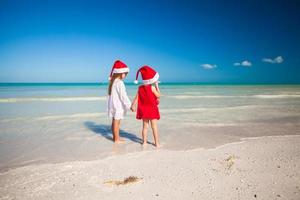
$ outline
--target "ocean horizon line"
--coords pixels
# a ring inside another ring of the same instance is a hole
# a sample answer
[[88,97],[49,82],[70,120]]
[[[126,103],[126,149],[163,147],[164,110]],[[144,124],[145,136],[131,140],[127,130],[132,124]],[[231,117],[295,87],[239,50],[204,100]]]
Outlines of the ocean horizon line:
[[[108,82],[0,82],[0,87],[11,86],[99,86],[108,85]],[[251,85],[300,85],[300,83],[261,83],[237,82],[238,83],[230,82],[226,83],[210,82],[161,82],[160,85],[208,85],[206,86],[213,85],[246,85],[244,86]],[[132,82],[125,82],[126,85],[139,85],[143,82],[140,82],[136,84]]]
[[[64,87],[85,86],[103,86],[108,85],[108,82],[2,82],[4,83],[0,83],[0,87],[30,87],[37,86],[35,87],[51,86],[55,86],[59,87],[60,86]],[[163,86],[169,86],[167,85],[174,86],[189,86],[193,85],[198,86],[196,85],[203,86],[256,86],[299,86],[300,84],[300,83],[217,83],[197,82],[163,82],[159,84]],[[141,81],[139,84],[135,84],[131,82],[125,82],[126,85],[134,86],[135,85],[141,85]]]

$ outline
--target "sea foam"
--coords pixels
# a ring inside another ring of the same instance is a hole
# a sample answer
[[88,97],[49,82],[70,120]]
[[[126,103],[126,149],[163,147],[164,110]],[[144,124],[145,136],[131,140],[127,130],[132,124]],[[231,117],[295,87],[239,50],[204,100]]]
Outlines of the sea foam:
[[264,94],[260,95],[200,95],[196,96],[190,95],[180,95],[166,96],[164,97],[179,99],[191,99],[212,98],[259,98],[264,99],[281,98],[300,98],[300,95],[296,94]]
[[39,102],[58,102],[75,101],[103,101],[107,99],[108,98],[103,96],[101,97],[56,97],[38,98],[40,97],[32,98],[0,98],[0,103],[9,103],[26,102],[34,102],[32,101]]

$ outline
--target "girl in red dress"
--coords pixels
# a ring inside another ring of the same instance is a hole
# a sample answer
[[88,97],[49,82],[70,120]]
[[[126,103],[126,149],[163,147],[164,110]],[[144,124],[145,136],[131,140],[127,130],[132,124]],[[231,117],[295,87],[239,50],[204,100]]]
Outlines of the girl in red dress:
[[143,66],[137,71],[135,84],[137,81],[139,72],[141,73],[143,81],[143,85],[139,86],[138,91],[133,102],[131,106],[131,110],[134,111],[136,110],[136,102],[137,104],[137,109],[136,118],[139,120],[143,120],[143,128],[142,133],[143,141],[143,145],[147,145],[147,131],[150,121],[156,148],[159,147],[158,133],[157,128],[157,122],[160,118],[160,115],[158,107],[160,92],[158,85],[159,74],[149,66]]

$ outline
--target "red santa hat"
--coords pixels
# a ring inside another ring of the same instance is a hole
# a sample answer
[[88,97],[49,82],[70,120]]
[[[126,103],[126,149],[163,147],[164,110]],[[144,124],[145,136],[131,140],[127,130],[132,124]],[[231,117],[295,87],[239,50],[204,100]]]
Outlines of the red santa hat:
[[129,69],[126,64],[125,65],[122,61],[118,60],[116,61],[115,62],[111,70],[110,77],[109,75],[109,80],[111,80],[112,75],[115,73],[124,73],[129,72]]
[[140,71],[143,80],[143,84],[151,84],[157,82],[159,78],[159,75],[155,70],[148,66],[144,66],[142,67],[137,71],[136,76],[136,80],[134,82],[136,85],[138,82],[138,77]]

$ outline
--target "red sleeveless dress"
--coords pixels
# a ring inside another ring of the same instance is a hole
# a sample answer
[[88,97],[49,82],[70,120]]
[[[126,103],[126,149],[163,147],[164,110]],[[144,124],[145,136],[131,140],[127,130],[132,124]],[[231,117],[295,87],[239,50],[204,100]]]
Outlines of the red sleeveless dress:
[[158,107],[158,100],[157,98],[152,91],[151,86],[151,84],[147,85],[143,85],[139,86],[138,91],[138,103],[136,117],[138,119],[155,119],[159,120],[160,119],[160,115]]

